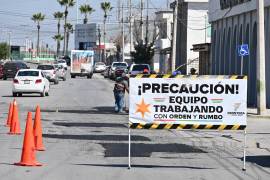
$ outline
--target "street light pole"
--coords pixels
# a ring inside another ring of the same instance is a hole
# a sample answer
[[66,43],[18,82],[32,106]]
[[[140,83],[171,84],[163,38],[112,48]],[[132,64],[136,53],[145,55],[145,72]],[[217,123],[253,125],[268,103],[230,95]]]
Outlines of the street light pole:
[[260,116],[261,115],[266,113],[266,94],[265,75],[265,45],[264,26],[264,0],[257,0],[257,25],[258,23],[257,32],[257,79],[257,112]]
[[121,3],[122,9],[121,7],[122,11],[122,14],[121,12],[122,16],[122,21],[121,19],[122,23],[122,62],[126,61],[125,60],[124,47],[125,49],[125,39],[124,35],[125,37],[124,30],[124,0],[122,0],[122,5]]
[[176,41],[177,36],[177,32],[178,16],[178,0],[175,1],[174,13],[173,20],[174,18],[173,31],[173,41],[172,45],[171,60],[171,71],[173,72],[175,71],[176,59],[176,45],[177,39]]

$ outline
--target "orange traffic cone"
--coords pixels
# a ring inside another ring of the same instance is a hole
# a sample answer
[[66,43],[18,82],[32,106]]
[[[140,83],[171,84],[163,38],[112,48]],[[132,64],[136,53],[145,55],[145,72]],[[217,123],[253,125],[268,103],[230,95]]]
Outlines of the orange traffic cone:
[[21,134],[20,124],[19,120],[18,109],[16,100],[14,99],[13,105],[13,109],[11,121],[10,130],[9,134],[19,134],[17,135]]
[[21,160],[19,163],[15,163],[15,165],[24,166],[41,166],[41,164],[36,161],[35,153],[35,149],[33,131],[32,114],[31,112],[28,112],[26,125],[24,137],[23,147],[22,149]]
[[34,128],[34,138],[35,146],[36,150],[41,151],[45,151],[44,144],[43,146],[42,133],[42,127],[41,123],[40,110],[40,106],[37,106],[35,115]]
[[14,104],[10,103],[8,115],[6,122],[6,126],[9,127],[10,127],[11,123],[12,116],[13,110],[13,105]]

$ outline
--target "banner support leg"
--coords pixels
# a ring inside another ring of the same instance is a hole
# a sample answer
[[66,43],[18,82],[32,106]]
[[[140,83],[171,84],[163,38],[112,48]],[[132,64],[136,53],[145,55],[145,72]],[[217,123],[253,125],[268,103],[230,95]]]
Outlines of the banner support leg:
[[242,170],[245,171],[246,171],[246,137],[247,133],[245,128],[244,133],[244,145],[243,149],[244,147],[243,156],[243,166]]
[[128,145],[128,169],[131,169],[131,131],[129,126],[128,131],[128,142],[129,140]]

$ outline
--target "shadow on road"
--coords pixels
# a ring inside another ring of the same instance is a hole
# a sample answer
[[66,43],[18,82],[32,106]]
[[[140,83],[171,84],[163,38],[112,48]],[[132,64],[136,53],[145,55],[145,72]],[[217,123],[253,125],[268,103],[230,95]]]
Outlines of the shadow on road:
[[[114,107],[112,106],[109,106],[105,107],[95,107],[91,109],[81,110],[82,109],[76,110],[72,110],[58,109],[58,112],[61,113],[67,113],[84,114],[109,114],[120,115],[124,115],[122,114],[118,114],[114,112]],[[55,109],[43,109],[42,112],[55,112]]]
[[127,128],[127,125],[116,123],[84,123],[70,122],[72,123],[64,122],[54,122],[53,125],[68,127],[96,127],[100,128],[100,127],[117,128]]
[[[91,140],[108,141],[128,141],[128,136],[126,135],[79,135],[59,134],[43,134],[44,139],[45,138],[62,139],[79,140]],[[132,136],[131,140],[134,141],[150,141],[150,139],[146,137],[142,136]]]
[[[260,166],[268,168],[270,167],[270,156],[266,156],[266,155],[264,156],[248,156],[246,157],[246,161],[249,162],[254,163]],[[241,158],[242,160],[244,159],[242,158]]]
[[[152,144],[134,143],[136,144],[131,144],[131,156],[134,157],[150,157],[153,152],[157,152],[176,153],[208,153],[198,148],[184,144]],[[105,157],[127,157],[128,155],[128,143],[101,143],[101,144],[105,149]]]
[[[158,165],[144,165],[132,164],[132,168],[178,168],[195,169],[215,169],[213,168],[196,167],[190,166],[174,166]],[[74,164],[72,165],[88,166],[105,167],[109,167],[122,168],[126,168],[129,166],[126,164]]]

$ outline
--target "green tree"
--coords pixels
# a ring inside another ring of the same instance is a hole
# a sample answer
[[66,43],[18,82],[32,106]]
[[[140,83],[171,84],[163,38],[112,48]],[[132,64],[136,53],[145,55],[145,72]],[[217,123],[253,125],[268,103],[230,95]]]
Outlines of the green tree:
[[39,57],[39,44],[40,30],[40,22],[44,20],[45,19],[45,15],[44,15],[41,13],[36,13],[35,15],[34,13],[31,19],[36,23],[37,23],[38,34],[37,41],[37,57]]
[[140,42],[134,45],[134,47],[135,51],[130,53],[133,59],[136,64],[147,64],[151,65],[152,63],[152,59],[154,55],[154,50],[153,45],[154,47],[154,42],[148,43],[141,41]]
[[[101,5],[101,9],[103,10],[104,14],[104,23],[103,21],[104,25],[104,38],[103,36],[104,46],[106,41],[106,22],[108,15],[108,14],[113,8],[111,7],[111,3],[109,2],[102,2]],[[104,56],[103,60],[105,63],[106,59],[106,47],[105,45],[104,47]]]
[[66,48],[67,32],[66,26],[67,22],[68,11],[68,8],[73,7],[75,4],[75,0],[56,0],[58,1],[60,5],[65,7],[64,16],[64,36],[63,51],[63,55],[66,55],[66,50],[65,52]]
[[66,36],[67,40],[66,45],[66,51],[65,49],[66,53],[68,51],[69,41],[70,33],[73,33],[73,28],[72,24],[68,23],[66,24],[67,34],[67,38]]
[[90,5],[86,4],[80,6],[80,10],[81,14],[84,14],[84,18],[83,23],[86,24],[87,24],[88,20],[88,13],[90,15],[95,11]]
[[[60,34],[61,19],[62,20],[64,16],[64,13],[57,11],[59,12],[55,12],[54,14],[54,18],[57,19],[58,23],[57,24],[57,33],[58,37],[62,37]],[[57,56],[59,56],[60,48],[61,44],[60,43],[61,39],[60,41],[61,38],[58,38],[56,39],[57,43]]]
[[57,57],[59,55],[60,47],[60,42],[64,39],[62,35],[60,34],[58,34],[52,37],[57,43]]
[[0,59],[8,59],[9,58],[10,50],[9,45],[6,43],[0,43]]

